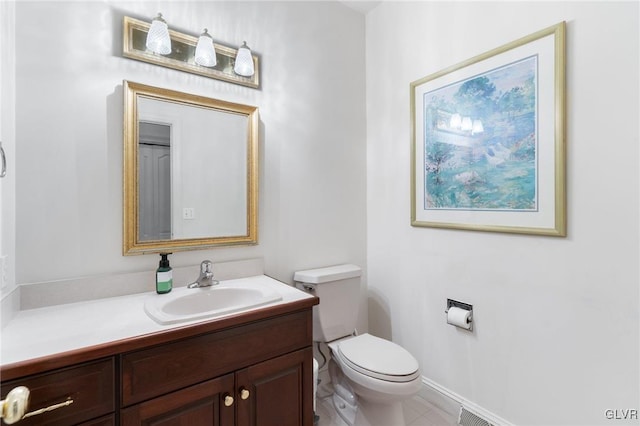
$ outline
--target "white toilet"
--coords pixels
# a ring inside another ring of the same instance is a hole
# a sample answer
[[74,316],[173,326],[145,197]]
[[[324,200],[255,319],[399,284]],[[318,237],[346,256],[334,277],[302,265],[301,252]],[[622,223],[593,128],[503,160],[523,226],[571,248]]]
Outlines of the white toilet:
[[326,342],[331,350],[332,359],[329,364],[329,372],[334,389],[333,402],[340,417],[350,426],[405,426],[401,402],[415,395],[421,389],[421,376],[417,360],[407,351],[395,343],[368,334],[354,335],[360,297],[360,281],[361,269],[357,266],[348,264],[310,270],[299,271],[294,274],[294,280],[298,288],[311,292],[320,298],[320,305],[313,307],[313,341]]

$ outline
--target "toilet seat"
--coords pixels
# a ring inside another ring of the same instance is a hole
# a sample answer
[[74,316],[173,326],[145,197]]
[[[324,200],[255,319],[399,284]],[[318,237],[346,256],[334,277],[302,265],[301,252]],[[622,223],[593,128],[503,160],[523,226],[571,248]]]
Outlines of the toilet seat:
[[366,333],[358,336],[338,341],[330,345],[345,366],[367,376],[384,381],[395,382],[409,382],[415,379],[420,375],[418,362],[408,351],[392,342]]

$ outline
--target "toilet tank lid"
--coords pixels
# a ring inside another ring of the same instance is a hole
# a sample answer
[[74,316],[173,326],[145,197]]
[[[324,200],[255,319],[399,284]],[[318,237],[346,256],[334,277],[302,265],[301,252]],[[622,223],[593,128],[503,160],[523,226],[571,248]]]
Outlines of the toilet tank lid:
[[339,265],[294,272],[294,281],[313,284],[318,284],[323,283],[358,277],[361,276],[361,268],[352,264]]

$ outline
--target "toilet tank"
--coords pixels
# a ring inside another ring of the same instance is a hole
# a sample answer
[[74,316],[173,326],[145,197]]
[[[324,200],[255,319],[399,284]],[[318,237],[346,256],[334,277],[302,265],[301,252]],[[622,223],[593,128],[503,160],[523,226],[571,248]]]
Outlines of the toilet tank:
[[329,342],[352,334],[355,330],[360,302],[360,284],[361,268],[351,264],[345,264],[295,272],[294,279],[296,286],[317,296],[320,300],[319,305],[313,307],[313,341]]

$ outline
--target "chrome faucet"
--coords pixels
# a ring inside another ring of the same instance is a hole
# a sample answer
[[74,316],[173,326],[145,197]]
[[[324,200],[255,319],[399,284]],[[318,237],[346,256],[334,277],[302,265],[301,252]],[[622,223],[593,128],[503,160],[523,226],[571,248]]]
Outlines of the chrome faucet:
[[214,275],[213,271],[212,262],[208,260],[206,260],[201,263],[199,278],[193,283],[187,285],[188,288],[196,288],[207,287],[219,284],[219,281],[214,279]]

